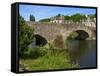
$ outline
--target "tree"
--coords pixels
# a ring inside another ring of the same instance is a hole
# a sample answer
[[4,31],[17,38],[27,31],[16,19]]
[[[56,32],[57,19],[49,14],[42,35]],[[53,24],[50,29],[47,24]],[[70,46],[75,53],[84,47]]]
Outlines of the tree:
[[24,18],[21,16],[19,16],[19,54],[21,57],[24,56],[24,52],[27,51],[27,48],[29,44],[33,41],[34,37],[33,29],[30,28],[25,22]]
[[71,19],[75,22],[79,22],[81,21],[79,20],[86,19],[86,16],[84,15],[82,15],[78,13],[73,15],[72,14]]
[[30,21],[35,21],[35,17],[32,15],[30,15]]
[[96,18],[96,14],[91,14],[89,15],[90,19],[92,19]]
[[60,17],[62,15],[60,14],[59,14],[55,17]]
[[65,21],[66,20],[70,20],[70,16],[64,16]]
[[48,18],[44,19],[42,19],[38,22],[50,22],[50,19]]

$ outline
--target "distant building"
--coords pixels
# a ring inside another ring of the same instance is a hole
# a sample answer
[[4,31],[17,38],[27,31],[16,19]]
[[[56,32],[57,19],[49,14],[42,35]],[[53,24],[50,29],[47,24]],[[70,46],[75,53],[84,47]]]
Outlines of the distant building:
[[86,21],[85,19],[82,23],[86,25],[84,26],[93,27],[97,27],[95,26],[96,22],[96,18],[90,19],[90,18],[87,14],[86,16]]
[[64,23],[64,15],[58,15],[60,16],[51,17],[50,22],[53,23]]
[[86,15],[86,19],[81,19],[80,22],[73,22],[73,20],[65,20],[64,15],[58,14],[60,15],[54,16],[56,17],[51,17],[50,19],[50,23],[56,23],[63,24],[61,23],[68,24],[72,24],[76,23],[76,24],[80,23],[86,25],[84,26],[93,27],[97,27],[95,26],[96,24],[96,18],[91,19],[88,15]]

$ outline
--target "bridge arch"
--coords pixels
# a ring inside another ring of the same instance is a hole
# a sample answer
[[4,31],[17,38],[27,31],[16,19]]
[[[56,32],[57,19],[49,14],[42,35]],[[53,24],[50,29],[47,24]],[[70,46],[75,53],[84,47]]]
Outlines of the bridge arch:
[[77,36],[73,39],[78,40],[85,40],[89,38],[89,33],[87,31],[83,30],[75,30],[71,32],[76,32],[77,34]]
[[70,33],[74,31],[78,33],[78,37],[75,39],[82,40],[91,40],[92,38],[93,33],[92,35],[92,29],[96,29],[94,28],[88,27],[81,24],[74,24],[76,23],[68,24],[59,24],[45,23],[36,23],[34,22],[30,23],[32,22],[27,22],[27,23],[30,27],[34,27],[34,32],[33,30],[34,34],[38,34],[44,38],[45,40],[49,42],[54,40],[56,38],[56,34],[57,35],[61,34],[63,36],[63,40],[67,39],[65,38],[67,37],[71,34]]
[[64,40],[66,40],[66,38],[69,39],[82,40],[86,40],[90,38],[90,33],[88,31],[84,30],[76,29],[77,30],[72,30],[66,33],[65,37],[64,35]]
[[46,38],[45,38],[42,36],[38,34],[33,35],[35,36],[36,41],[36,45],[39,46],[43,46],[47,44],[47,42]]

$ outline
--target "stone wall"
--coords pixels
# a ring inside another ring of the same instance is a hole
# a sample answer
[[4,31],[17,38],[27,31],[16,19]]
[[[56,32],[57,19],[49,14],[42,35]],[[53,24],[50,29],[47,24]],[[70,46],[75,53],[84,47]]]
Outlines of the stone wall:
[[70,33],[74,31],[81,30],[83,30],[89,34],[89,38],[87,39],[91,39],[91,35],[92,35],[91,29],[92,29],[92,30],[96,28],[90,28],[90,27],[82,25],[81,23],[76,23],[64,24],[50,23],[40,23],[36,22],[38,23],[34,22],[26,22],[30,27],[34,28],[34,34],[36,34],[40,35],[45,38],[46,38],[47,41],[54,41],[52,40],[56,39],[57,35],[61,34],[63,37],[64,40],[67,36],[69,36]]

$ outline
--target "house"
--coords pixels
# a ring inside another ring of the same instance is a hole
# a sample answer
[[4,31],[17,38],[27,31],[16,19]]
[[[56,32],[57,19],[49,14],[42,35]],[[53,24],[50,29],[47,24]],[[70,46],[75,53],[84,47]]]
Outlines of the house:
[[56,17],[51,17],[50,20],[51,23],[64,23],[64,15],[58,14],[60,15],[54,16]]

